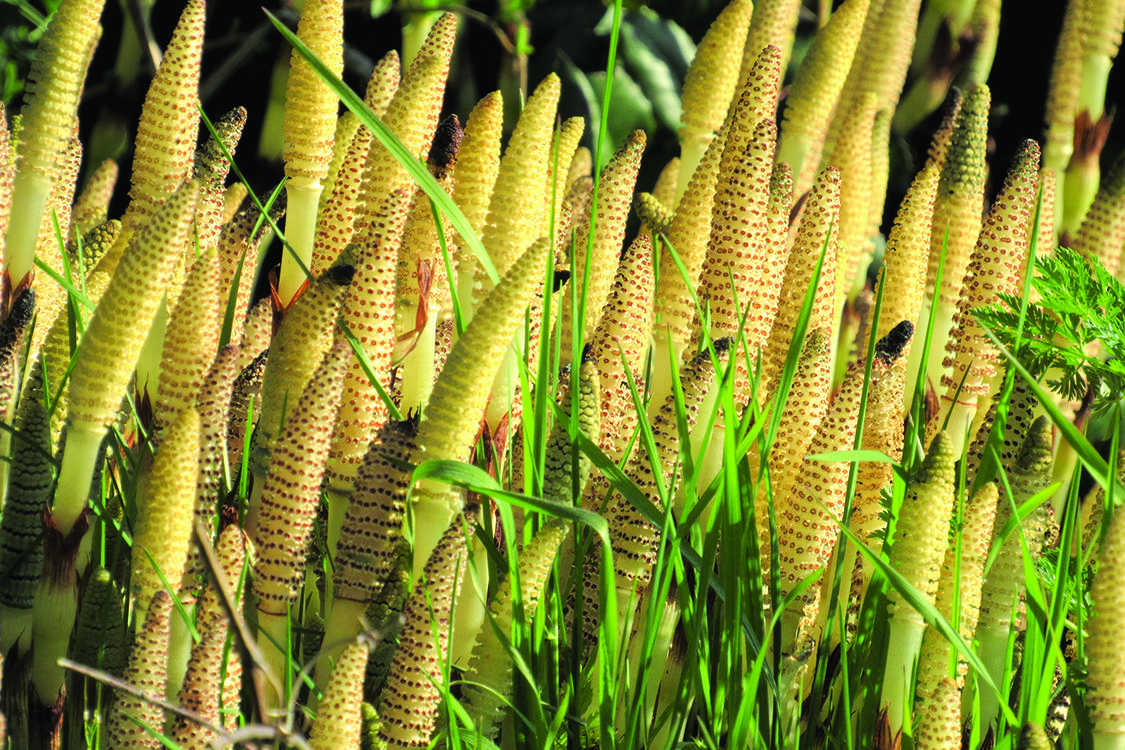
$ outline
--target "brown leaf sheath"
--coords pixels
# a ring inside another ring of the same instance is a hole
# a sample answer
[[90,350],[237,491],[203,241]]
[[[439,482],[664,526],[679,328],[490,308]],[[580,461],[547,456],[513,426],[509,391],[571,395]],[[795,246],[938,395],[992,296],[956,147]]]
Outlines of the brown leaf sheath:
[[[115,161],[106,159],[87,177],[85,186],[76,199],[71,212],[71,220],[68,241],[72,242],[80,236],[105,223],[108,218],[109,202],[113,194],[120,168]],[[0,215],[0,233],[2,233],[4,220]],[[2,213],[2,198],[0,198],[0,213]],[[88,272],[93,268],[92,264],[86,267]],[[4,188],[0,185],[0,197]]]
[[163,346],[160,370],[160,386],[156,395],[154,416],[157,430],[171,423],[180,412],[195,400],[218,347],[223,308],[220,284],[221,269],[217,249],[213,247],[196,260],[186,280],[180,300],[171,313]]
[[281,617],[288,617],[288,608],[297,592],[298,583],[317,510],[325,460],[328,454],[332,426],[342,390],[345,366],[349,352],[345,344],[336,343],[323,357],[296,404],[290,408],[283,431],[275,444],[262,495],[255,542],[257,557],[254,567],[253,589],[258,598],[258,608],[261,613]]
[[204,26],[205,0],[188,0],[163,57],[161,64],[147,92],[136,135],[129,205],[122,219],[122,236],[104,262],[105,270],[112,271],[117,263],[116,251],[146,224],[181,183],[191,175],[199,122],[196,110]]
[[[830,404],[832,372],[831,328],[819,327],[810,331],[806,336],[775,439],[767,454],[770,476],[768,490],[763,481],[759,486],[755,499],[755,510],[761,556],[762,571],[769,571],[771,562],[769,515],[770,496],[775,509],[775,522],[780,523],[780,509],[791,492],[809,447]],[[755,478],[761,457],[756,450],[751,450],[751,460]]]
[[908,320],[917,326],[926,298],[926,271],[935,195],[937,190],[939,173],[934,165],[927,164],[916,176],[900,206],[884,252],[884,265],[879,278],[879,285],[886,284],[878,329],[873,332],[877,339],[887,334],[899,321]]
[[[589,341],[601,317],[613,280],[612,272],[621,253],[625,234],[625,224],[631,208],[634,189],[646,140],[644,133],[638,130],[630,134],[625,143],[603,170],[596,196],[575,234],[571,283],[576,284],[580,303],[585,285],[585,299],[581,323],[576,322],[577,311],[573,307],[571,294],[564,294],[560,323],[561,361],[569,363],[572,350],[572,336],[577,334],[575,327],[582,326],[582,341]],[[596,210],[596,217],[590,213]]]
[[[1039,164],[1039,146],[1033,141],[1026,141],[1016,156],[1013,166],[985,221],[968,267],[946,346],[945,369],[941,383],[945,390],[942,413],[952,412],[956,417],[948,422],[958,453],[982,395],[987,396],[993,386],[999,352],[986,336],[971,313],[973,309],[996,302],[998,293],[1021,295],[1028,248],[1028,236],[1036,196]],[[957,405],[952,401],[963,380]]]
[[[481,99],[471,112],[466,124],[458,155],[458,170],[452,194],[453,201],[462,211],[470,225],[479,236],[483,230],[493,189],[500,169],[501,141],[503,125],[503,99],[500,91],[494,91]],[[451,235],[459,284],[466,279],[471,282],[481,272],[478,268],[479,263],[471,252],[467,251],[459,234]]]
[[[227,642],[231,631],[229,619],[216,583],[212,581],[205,589],[197,610],[196,625],[201,639],[192,648],[187,670],[178,697],[180,706],[217,726],[222,726],[222,710],[224,706],[237,706],[239,696],[226,694],[222,684],[222,672]],[[234,524],[224,529],[220,535],[215,551],[227,583],[235,591],[245,563],[247,542],[241,529]],[[186,750],[204,750],[211,747],[218,736],[208,728],[181,716],[176,716],[171,728],[170,738]],[[229,651],[230,660],[236,660],[238,652],[237,646]]]
[[[528,100],[503,155],[493,189],[481,238],[499,275],[503,276],[522,254],[541,235],[548,204],[549,168],[551,163],[554,124],[561,87],[560,79],[552,73],[542,81]],[[491,281],[482,276],[475,282],[473,307],[479,307],[479,302],[492,287]]]
[[[368,240],[356,247],[353,257],[356,273],[343,301],[342,320],[363,347],[374,373],[384,388],[389,388],[392,353],[395,341],[394,322],[394,289],[395,266],[407,218],[410,195],[404,188],[389,196],[378,218],[379,227],[372,230]],[[334,429],[326,471],[329,486],[335,491],[348,491],[370,442],[387,418],[386,407],[363,371],[356,356],[349,354],[342,398]],[[344,341],[342,333],[337,335],[338,340]]]
[[167,429],[154,464],[143,507],[139,509],[133,544],[131,589],[138,622],[143,620],[146,603],[150,601],[156,592],[165,589],[157,571],[163,574],[173,594],[180,595],[183,587],[185,567],[192,536],[197,483],[200,461],[199,452],[201,429],[200,415],[193,406],[180,412],[175,421]]
[[793,246],[789,254],[779,297],[777,312],[763,356],[763,371],[759,393],[763,396],[773,390],[774,382],[781,371],[790,346],[807,289],[813,282],[813,275],[822,252],[825,256],[808,325],[808,331],[823,326],[835,329],[835,295],[836,261],[840,189],[839,173],[833,167],[820,172],[806,204]]
[[[168,655],[168,642],[172,612],[172,600],[167,591],[158,590],[146,608],[147,615],[142,626],[137,628],[137,639],[133,646],[123,678],[123,682],[159,699],[164,698]],[[107,721],[106,736],[110,747],[143,750],[157,750],[163,746],[159,737],[163,727],[164,713],[160,707],[147,700],[131,694],[121,693],[117,696]]]
[[366,666],[370,650],[367,639],[360,639],[347,647],[334,669],[323,700],[319,706],[316,720],[313,726],[309,744],[310,750],[335,750],[359,747],[362,724],[361,710]]
[[[384,123],[400,140],[410,153],[423,156],[428,152],[438,121],[457,25],[456,16],[446,12],[434,26],[386,108],[383,118]],[[412,186],[413,182],[406,172],[380,143],[373,141],[365,164],[363,181],[357,203],[355,240],[360,240],[388,194],[402,187]]]
[[400,748],[424,748],[428,746],[435,728],[444,681],[443,671],[451,626],[451,608],[455,586],[466,563],[466,527],[473,519],[457,513],[434,547],[425,565],[422,580],[417,583],[405,606],[402,631],[378,708],[382,724],[378,734],[389,750]]

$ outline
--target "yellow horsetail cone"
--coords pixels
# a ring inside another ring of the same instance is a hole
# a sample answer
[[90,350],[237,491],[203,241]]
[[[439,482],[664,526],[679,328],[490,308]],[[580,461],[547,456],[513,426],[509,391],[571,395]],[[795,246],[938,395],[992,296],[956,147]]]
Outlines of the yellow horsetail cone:
[[[222,693],[222,672],[231,624],[217,582],[212,581],[207,587],[201,599],[197,614],[197,624],[200,640],[193,646],[186,673],[178,696],[180,705],[214,726],[221,726],[224,697]],[[246,539],[241,529],[234,524],[222,530],[215,551],[227,586],[236,587],[241,575],[246,557]],[[212,747],[218,736],[211,728],[182,716],[177,716],[170,732],[171,739],[183,749],[200,750]],[[225,696],[225,702],[237,704],[237,697]],[[230,659],[237,659],[237,649],[231,649]]]
[[99,303],[77,350],[69,387],[67,444],[64,450],[52,516],[61,533],[66,536],[84,508],[102,437],[114,420],[148,331],[179,258],[175,251],[186,243],[194,217],[197,189],[195,182],[187,182],[168,200],[146,228],[131,242]]
[[571,361],[573,336],[580,336],[584,342],[590,339],[600,319],[610,291],[625,235],[625,223],[630,210],[637,176],[646,141],[643,131],[634,131],[603,171],[595,202],[576,231],[571,281],[577,293],[577,302],[572,304],[572,295],[565,293],[560,324],[562,362]]
[[[868,0],[848,0],[833,13],[829,22],[817,35],[798,71],[787,99],[778,145],[778,160],[789,164],[795,176],[795,195],[803,195],[812,185],[831,122],[852,64],[868,10]],[[842,119],[851,103],[844,101],[839,115]]]
[[763,309],[762,301],[777,298],[766,290],[778,279],[769,273],[770,257],[768,210],[776,131],[772,118],[757,124],[740,156],[725,152],[716,193],[708,251],[699,282],[700,303],[710,307],[712,338],[732,337],[737,343],[738,350],[735,390],[736,405],[742,406],[750,399],[749,369],[765,343],[772,325],[775,309]]
[[680,135],[682,151],[678,198],[683,194],[702,157],[727,115],[731,102],[737,91],[740,70],[731,64],[731,60],[738,58],[745,45],[754,4],[748,0],[732,0],[712,24],[699,46],[685,78],[682,97],[682,116]]
[[[835,292],[837,245],[840,204],[840,178],[837,170],[829,168],[820,173],[805,206],[793,245],[788,257],[778,301],[778,307],[763,356],[762,384],[765,392],[773,391],[775,380],[781,373],[799,319],[807,288],[815,283],[817,290],[808,323],[808,331],[823,326],[835,331]],[[814,279],[814,273],[823,251],[824,257],[819,279]]]
[[[960,550],[955,538],[951,539],[942,564],[935,606],[942,617],[955,626],[966,643],[972,644],[979,616],[985,564],[987,560],[998,496],[996,483],[989,483],[980,488],[966,507],[961,521]],[[959,655],[955,672],[951,676],[950,671],[955,648],[934,626],[927,625],[920,650],[915,694],[917,703],[916,723],[942,714],[948,710],[939,699],[942,681],[952,677],[959,692],[963,686],[968,667]],[[956,596],[959,605],[955,618],[954,603]]]
[[[366,130],[366,138],[372,138],[371,132],[364,129],[355,114],[348,110],[337,119],[333,140],[332,154],[324,180],[318,211],[318,233],[328,202],[335,191],[342,170],[360,173],[370,145],[370,140],[361,150],[355,147],[357,137]],[[382,118],[400,82],[401,66],[397,50],[391,50],[375,65],[365,90],[364,103],[376,116]],[[314,274],[324,269],[316,267],[316,252],[314,248],[313,261]]]
[[[528,100],[504,153],[494,185],[482,236],[482,240],[498,273],[503,276],[529,246],[541,235],[549,199],[548,191],[555,117],[562,84],[554,73],[541,82]],[[483,277],[477,281],[474,305],[492,288],[492,283]]]
[[831,328],[819,327],[810,331],[805,338],[789,393],[782,412],[777,433],[768,455],[769,473],[769,488],[763,481],[759,485],[755,501],[755,508],[763,575],[769,570],[771,558],[769,524],[769,510],[771,493],[775,509],[789,496],[808,448],[828,407],[831,393],[832,366],[831,353]]
[[144,608],[156,592],[164,589],[161,574],[173,594],[179,595],[184,580],[183,576],[192,539],[201,428],[199,413],[190,407],[182,411],[167,431],[154,464],[148,490],[139,514],[133,544],[131,587],[139,622],[143,619]]
[[333,264],[348,245],[355,233],[358,204],[365,176],[364,163],[374,141],[374,134],[365,128],[357,130],[346,150],[338,172],[330,189],[322,192],[323,205],[320,211],[312,248],[312,253],[309,267],[312,274],[319,275]]
[[[919,591],[924,600],[932,605],[935,599],[941,564],[948,542],[948,532],[954,497],[955,461],[952,439],[943,431],[935,437],[921,466],[909,483],[899,516],[891,551],[891,563],[907,582]],[[924,632],[925,624],[920,613],[912,609],[897,589],[892,588],[888,594],[890,622],[890,640],[885,668],[882,706],[887,710],[892,734],[903,727],[905,702]]]
[[[287,409],[291,410],[332,344],[337,316],[345,294],[355,275],[354,266],[336,266],[323,273],[289,312],[270,345],[270,353],[263,377],[261,392],[263,396],[252,458],[255,471],[260,474],[267,473],[272,445],[283,429]],[[247,531],[252,534],[253,522],[248,518]],[[253,517],[255,510],[253,502],[248,512]]]
[[[295,49],[291,56],[284,119],[284,156],[288,206],[285,233],[296,259],[287,251],[282,258],[278,284],[278,295],[283,306],[288,306],[305,280],[300,266],[310,267],[320,199],[331,160],[338,110],[338,97]],[[303,7],[297,31],[298,36],[332,73],[339,77],[343,70],[343,17],[342,0],[308,0]]]
[[0,101],[0,267],[6,267],[4,250],[12,200],[12,193],[15,176],[15,156],[5,108]]
[[800,0],[760,0],[756,6],[743,52],[740,77],[740,81],[745,81],[756,57],[761,53],[762,49],[769,45],[781,51],[781,70],[786,70],[791,55],[799,13],[802,5]]
[[[108,218],[109,203],[112,197],[119,172],[118,164],[110,159],[101,164],[88,176],[84,187],[76,199],[72,210],[69,240],[71,241],[105,223]],[[87,265],[87,271],[92,270],[92,265]],[[0,216],[0,229],[3,223]]]
[[[389,391],[393,348],[395,344],[394,311],[395,268],[407,220],[410,195],[403,189],[388,196],[378,220],[379,227],[373,227],[366,241],[353,249],[356,273],[344,297],[341,316],[344,323],[361,345],[375,376],[383,387]],[[370,442],[387,417],[386,407],[355,356],[349,356],[345,379],[344,395],[336,421],[326,472],[331,490],[347,492]]]
[[[928,379],[939,384],[942,372],[943,342],[953,318],[967,266],[980,233],[985,196],[988,115],[991,103],[990,92],[986,86],[980,85],[972,89],[965,98],[948,146],[935,198],[929,243],[926,289],[929,300],[919,316],[920,328],[918,340],[923,342],[928,334],[931,307],[936,306],[931,354],[926,366]],[[915,379],[921,367],[922,347],[918,347],[911,358],[911,378]],[[937,273],[940,267],[942,271],[941,284],[937,286]]]
[[[887,334],[899,321],[908,320],[917,328],[924,323],[918,319],[926,298],[926,272],[935,196],[938,184],[939,172],[935,165],[928,164],[916,176],[900,206],[887,241],[878,285],[885,286],[878,330],[872,332],[878,339]],[[913,349],[908,344],[907,353]]]
[[[147,615],[142,626],[137,628],[137,639],[133,646],[123,678],[124,683],[141,691],[143,695],[163,700],[168,659],[168,643],[173,600],[167,591],[159,590],[146,608]],[[160,706],[143,697],[123,692],[118,694],[107,722],[106,733],[108,747],[153,750],[164,747],[159,736],[163,728],[164,712]]]
[[42,218],[54,183],[61,167],[61,158],[73,133],[78,102],[89,62],[89,51],[100,35],[99,19],[105,0],[70,0],[60,4],[41,39],[28,78],[18,155],[17,171],[12,189],[10,215],[20,218],[7,224],[4,246],[5,268],[14,289],[33,268],[35,248]]
[[218,347],[224,302],[221,296],[220,281],[221,271],[217,248],[213,247],[195,261],[186,281],[178,303],[172,311],[164,341],[160,371],[160,383],[154,411],[155,421],[158,428],[168,424],[195,400]]
[[319,704],[309,743],[310,750],[334,750],[359,747],[362,726],[362,708],[365,671],[370,649],[366,639],[361,639],[347,646],[334,669],[323,700]]
[[[869,385],[861,449],[881,451],[898,463],[902,457],[907,369],[906,354],[913,339],[914,325],[908,321],[901,321],[876,343],[876,357],[872,365],[873,376]],[[869,544],[876,534],[886,529],[886,520],[883,514],[883,492],[892,490],[893,472],[891,464],[884,462],[863,462],[858,466],[856,491],[850,522],[851,528],[862,541]],[[869,580],[873,572],[867,559],[860,560],[863,585]]]
[[[458,167],[452,197],[478,236],[483,230],[493,189],[500,169],[501,141],[503,126],[503,98],[499,90],[482,97],[469,115],[457,157]],[[471,284],[478,274],[483,274],[475,257],[466,248],[463,240],[458,233],[454,238],[459,289],[467,290],[459,294],[462,305],[470,300]]]
[[[409,153],[424,157],[428,152],[438,123],[457,27],[457,17],[447,12],[434,24],[429,35],[387,106],[382,118],[386,126],[398,137]],[[365,175],[358,200],[356,227],[366,228],[388,194],[400,188],[413,186],[413,180],[387,149],[377,141],[373,141],[364,167]],[[362,239],[363,231],[357,231],[356,241]]]
[[581,117],[571,117],[564,121],[559,128],[554,147],[554,152],[549,163],[549,183],[553,198],[552,211],[551,215],[545,217],[544,232],[548,232],[552,220],[557,224],[567,192],[567,188],[570,181],[570,167],[585,131],[585,119]]
[[1045,111],[1046,139],[1043,164],[1061,174],[1065,170],[1074,150],[1074,132],[1081,86],[1083,49],[1083,18],[1085,7],[1088,3],[1083,0],[1071,0],[1067,4],[1053,60]]
[[[163,57],[161,64],[147,92],[137,131],[130,193],[130,203],[122,219],[123,227],[122,237],[117,244],[118,249],[150,221],[161,205],[192,172],[199,122],[196,110],[204,28],[205,0],[188,0]],[[116,252],[107,257],[106,269],[111,271],[116,264]]]
[[1125,672],[1125,650],[1121,649],[1122,635],[1125,625],[1125,515],[1118,511],[1110,518],[1098,555],[1098,569],[1090,592],[1093,608],[1088,623],[1088,634],[1085,645],[1088,671],[1086,678],[1087,690],[1086,703],[1094,729],[1094,747],[1099,750],[1125,747],[1125,681],[1122,677]]
[[861,283],[874,246],[869,219],[873,176],[872,165],[873,130],[877,100],[874,93],[866,92],[853,103],[844,123],[842,131],[827,162],[841,171],[841,208],[839,238],[839,256],[837,270],[837,306],[842,310],[844,302],[853,292],[858,278]]
[[1003,186],[982,226],[981,233],[969,264],[945,347],[942,416],[948,415],[948,429],[954,441],[955,452],[960,454],[982,396],[986,398],[995,385],[996,363],[1001,356],[972,314],[973,309],[995,303],[1000,292],[1016,296],[1022,295],[1030,229],[1038,186],[1039,148],[1035,141],[1027,141],[1019,151]]
[[1097,257],[1111,274],[1117,275],[1121,266],[1122,254],[1125,250],[1125,153],[1117,160],[1101,186],[1073,242],[1072,248],[1087,257]]
[[[544,237],[531,246],[503,277],[454,346],[434,386],[419,427],[416,463],[437,459],[465,461],[469,458],[487,402],[489,390],[481,384],[491,383],[518,326],[522,321],[542,278],[550,247],[549,241]],[[441,534],[460,506],[459,495],[447,485],[423,481],[415,493],[414,511],[415,527],[414,571],[417,576]]]
[[473,521],[468,515],[456,514],[433,548],[423,570],[423,576],[408,599],[402,614],[402,630],[378,708],[382,723],[378,736],[388,750],[403,748],[424,748],[429,746],[436,724],[439,706],[445,683],[443,673],[452,622],[451,611],[456,584],[460,581],[467,561],[466,527]]
[[[273,449],[269,471],[260,497],[260,508],[253,538],[257,554],[253,570],[253,590],[258,600],[258,625],[265,658],[280,687],[288,683],[289,627],[289,610],[297,595],[306,555],[318,509],[325,462],[328,454],[332,429],[342,390],[345,366],[350,353],[346,344],[338,343],[328,351],[287,417],[284,429]],[[272,683],[266,699],[270,709],[284,708],[287,695],[275,692]]]

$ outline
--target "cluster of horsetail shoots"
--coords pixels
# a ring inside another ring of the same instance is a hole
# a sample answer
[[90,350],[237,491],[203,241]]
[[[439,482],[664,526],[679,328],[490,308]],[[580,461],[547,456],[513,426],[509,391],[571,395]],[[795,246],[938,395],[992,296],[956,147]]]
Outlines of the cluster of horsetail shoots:
[[[18,116],[0,108],[0,747],[210,747],[262,741],[312,748],[522,747],[548,736],[569,747],[784,746],[849,739],[848,746],[960,748],[971,739],[1007,747],[1047,747],[1066,730],[1068,747],[1125,748],[1121,488],[1086,437],[1090,405],[1045,398],[976,312],[1033,287],[1026,275],[1059,239],[1125,281],[1125,156],[1100,176],[1112,115],[1106,90],[1125,24],[1123,0],[1068,0],[1045,106],[1045,142],[1023,141],[999,190],[989,188],[994,94],[987,82],[999,32],[1000,2],[822,1],[819,26],[797,56],[798,0],[731,0],[700,41],[683,83],[678,156],[656,165],[657,139],[637,129],[611,145],[603,121],[567,111],[572,74],[549,74],[514,99],[486,92],[469,111],[442,116],[462,21],[456,13],[419,13],[404,33],[408,48],[370,63],[362,110],[341,111],[345,2],[305,0],[294,35],[283,116],[283,184],[259,200],[240,179],[238,143],[256,116],[239,107],[200,128],[206,0],[186,0],[139,113],[127,205],[116,216],[117,163],[84,164],[77,112],[101,30],[102,0],[62,0],[42,35]],[[1045,662],[1066,678],[1039,698],[1005,705],[1009,679]],[[945,102],[926,159],[891,159],[891,146]],[[1052,576],[1071,575],[1066,602],[1043,602]],[[1046,704],[1072,709],[1056,728]],[[264,267],[275,233],[281,262]],[[1090,476],[1103,486],[1080,506]]]

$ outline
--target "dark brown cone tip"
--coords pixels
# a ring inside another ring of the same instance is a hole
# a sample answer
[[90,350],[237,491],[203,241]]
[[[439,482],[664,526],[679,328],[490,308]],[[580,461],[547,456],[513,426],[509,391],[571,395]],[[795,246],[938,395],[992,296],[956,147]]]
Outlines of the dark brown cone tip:
[[911,340],[914,332],[914,323],[904,320],[899,323],[885,336],[876,343],[875,350],[875,356],[888,364],[892,364],[896,360],[901,357],[905,348]]
[[355,268],[353,265],[341,264],[327,269],[317,281],[323,281],[336,286],[346,286],[351,283],[355,275]]
[[14,353],[34,315],[36,297],[34,289],[24,287],[15,298],[8,315],[0,325],[0,352],[7,353]]
[[455,114],[452,114],[442,120],[438,126],[430,152],[429,165],[436,178],[441,178],[455,164],[464,134],[464,130]]

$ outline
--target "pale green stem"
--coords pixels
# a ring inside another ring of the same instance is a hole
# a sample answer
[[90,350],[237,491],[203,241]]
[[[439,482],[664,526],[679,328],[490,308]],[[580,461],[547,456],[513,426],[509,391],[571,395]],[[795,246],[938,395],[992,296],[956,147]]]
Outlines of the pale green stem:
[[[173,703],[177,700],[187,669],[190,658],[193,641],[187,622],[178,612],[173,611],[170,621],[170,627],[167,669],[167,679],[165,689],[165,698]],[[184,609],[188,618],[193,619],[196,607],[195,602],[184,602]]]
[[462,669],[467,669],[478,634],[483,628],[490,627],[485,623],[486,613],[485,596],[487,592],[489,580],[488,555],[478,538],[473,535],[468,560],[462,573],[461,582],[453,609],[453,625],[450,640],[450,658],[453,665]]
[[158,397],[160,377],[160,368],[163,352],[163,345],[167,329],[167,299],[165,295],[161,300],[151,327],[140,351],[136,369],[136,391],[138,395],[148,394],[150,404],[155,405]]
[[522,334],[517,336],[512,345],[505,350],[504,358],[492,384],[489,401],[485,413],[485,419],[490,430],[495,431],[501,419],[510,412],[519,382],[519,360],[523,358]]
[[50,513],[64,539],[68,534],[87,505],[92,478],[101,456],[101,444],[104,431],[100,426],[90,430],[89,426],[72,424],[68,428],[56,487],[54,503]]
[[411,511],[413,518],[413,550],[412,581],[419,581],[426,563],[441,537],[448,528],[455,513],[459,512],[462,504],[456,490],[451,491],[448,485],[430,480],[422,480],[414,495]]
[[404,358],[402,364],[402,396],[399,410],[404,414],[414,410],[424,411],[433,388],[437,315],[432,312],[428,316],[425,324],[420,332],[413,348]]
[[[339,541],[350,500],[350,491],[342,491],[326,487],[325,492],[327,507],[327,523],[326,536],[330,560],[335,560]],[[334,570],[330,568],[325,586],[325,612],[329,614],[333,612],[335,601]]]
[[705,139],[697,137],[692,137],[682,140],[680,168],[677,179],[677,186],[675,196],[675,204],[678,205],[688,186],[690,180],[702,159],[710,143],[710,138]]
[[271,720],[284,715],[286,708],[285,688],[289,665],[289,614],[276,615],[258,610],[258,642],[267,676],[265,680],[265,706]]
[[439,10],[429,12],[411,12],[408,16],[409,20],[403,27],[402,33],[403,39],[403,70],[408,69],[417,56],[431,29],[442,14]]
[[1101,732],[1095,729],[1093,733],[1093,746],[1094,750],[1125,750],[1125,733],[1113,732]]
[[42,703],[51,706],[64,688],[65,672],[56,661],[67,654],[78,606],[77,578],[74,569],[64,573],[64,580],[55,583],[45,575],[41,580],[33,608],[34,628],[33,638],[35,647],[32,651],[31,681]]
[[[892,616],[881,700],[883,707],[887,708],[891,735],[893,736],[903,728],[905,707],[912,694],[917,659],[926,625],[912,612],[904,618]],[[908,606],[903,603],[896,606]]]
[[[1010,623],[999,623],[991,622],[981,624],[976,631],[976,638],[980,641],[979,655],[994,683],[1003,689],[1005,684],[1003,680],[1006,667],[1008,640]],[[988,728],[999,713],[999,705],[996,694],[985,685],[978,691],[979,699],[979,724],[983,732]]]
[[[278,294],[283,306],[288,306],[306,279],[301,264],[306,268],[310,268],[322,184],[318,181],[314,182],[292,179],[286,184],[287,202],[284,234],[292,250],[283,252],[279,275]],[[295,256],[300,259],[301,265],[296,262]]]
[[41,219],[45,212],[52,187],[52,181],[41,173],[21,171],[15,176],[10,214],[13,219],[9,222],[5,238],[5,253],[11,288],[15,289],[28,273],[33,269]]
[[[366,611],[366,603],[347,599],[335,599],[327,617],[321,651],[318,656],[315,673],[315,683],[322,691],[327,686],[334,664],[344,649],[362,630],[361,618]],[[311,708],[315,708],[315,693],[310,693]]]

